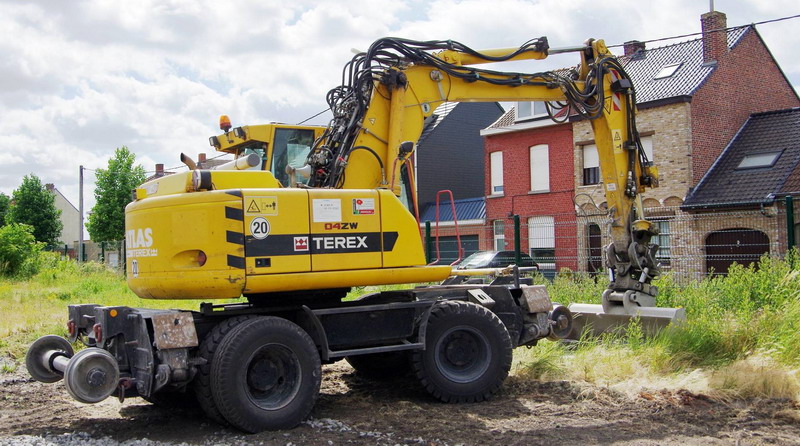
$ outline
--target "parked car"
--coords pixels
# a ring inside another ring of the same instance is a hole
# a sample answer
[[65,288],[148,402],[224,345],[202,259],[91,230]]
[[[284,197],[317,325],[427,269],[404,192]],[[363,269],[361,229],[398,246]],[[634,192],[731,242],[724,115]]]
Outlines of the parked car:
[[[470,255],[457,264],[455,268],[462,269],[495,268],[502,268],[516,263],[515,251],[480,251]],[[540,267],[529,255],[522,253],[520,267]]]

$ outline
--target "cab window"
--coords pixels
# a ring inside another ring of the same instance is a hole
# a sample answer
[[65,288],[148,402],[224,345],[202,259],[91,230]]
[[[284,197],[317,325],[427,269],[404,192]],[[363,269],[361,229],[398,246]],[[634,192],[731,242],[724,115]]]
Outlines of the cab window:
[[[275,130],[271,167],[271,170],[276,179],[284,186],[289,186],[290,177],[286,170],[287,165],[296,168],[302,168],[306,163],[306,159],[314,143],[314,131],[309,129],[297,129],[279,128]],[[295,181],[301,183],[308,184],[310,178],[298,172],[295,176]]]
[[238,150],[237,158],[245,157],[250,155],[254,153],[259,156],[261,160],[261,164],[247,169],[248,170],[263,170],[264,168],[267,157],[266,150],[267,144],[259,142],[244,147]]

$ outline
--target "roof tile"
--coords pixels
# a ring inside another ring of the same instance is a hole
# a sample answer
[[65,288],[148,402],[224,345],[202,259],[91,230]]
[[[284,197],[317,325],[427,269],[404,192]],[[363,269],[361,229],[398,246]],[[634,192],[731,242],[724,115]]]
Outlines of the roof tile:
[[[749,205],[770,202],[780,195],[800,190],[800,174],[797,169],[800,162],[800,108],[782,110],[752,114],[712,167],[685,201],[683,207],[688,209],[740,205]],[[737,168],[745,156],[772,152],[781,152],[774,165],[769,167],[742,169]]]
[[[485,199],[482,197],[463,199],[453,201],[455,208],[458,221],[485,219],[486,214],[485,209]],[[436,222],[436,203],[427,203],[421,213],[420,222],[428,221]],[[439,221],[453,221],[452,207],[450,201],[440,202],[439,217]]]
[[[635,53],[631,56],[620,58],[633,82],[637,95],[637,103],[642,104],[647,102],[682,96],[692,96],[703,83],[707,77],[715,68],[715,64],[704,64],[702,38],[666,46],[649,49]],[[733,48],[752,27],[747,26],[732,29],[728,31],[728,47]],[[668,65],[681,64],[680,68],[671,76],[660,79],[654,79],[661,69]]]

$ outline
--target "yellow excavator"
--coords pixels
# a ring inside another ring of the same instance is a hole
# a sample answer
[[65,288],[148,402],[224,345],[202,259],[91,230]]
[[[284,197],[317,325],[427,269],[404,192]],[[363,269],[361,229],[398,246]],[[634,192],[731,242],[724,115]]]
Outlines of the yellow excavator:
[[[198,311],[69,305],[68,339],[48,335],[31,344],[25,362],[34,379],[47,382],[63,381],[73,398],[88,404],[116,395],[121,399],[135,395],[156,403],[194,398],[210,418],[249,432],[294,427],[310,413],[320,389],[321,365],[344,358],[364,376],[411,372],[432,396],[446,402],[477,402],[492,397],[509,373],[513,347],[569,337],[582,317],[573,318],[571,310],[551,302],[544,286],[520,285],[518,281],[488,284],[431,285],[365,294],[353,300],[343,299],[354,286],[439,282],[460,273],[449,266],[426,265],[417,217],[415,186],[409,161],[427,118],[444,101],[545,101],[551,116],[579,116],[592,121],[609,209],[612,241],[606,251],[611,280],[600,307],[583,308],[576,316],[594,315],[596,320],[614,315],[652,317],[665,321],[680,317],[680,310],[654,308],[655,287],[650,283],[659,272],[650,240],[657,230],[642,215],[641,192],[657,185],[657,170],[648,163],[635,128],[635,91],[623,67],[599,39],[577,47],[550,49],[546,38],[533,39],[518,48],[477,51],[457,42],[381,38],[345,66],[343,84],[327,93],[333,118],[326,128],[275,124],[232,128],[227,118],[220,121],[224,133],[209,140],[216,149],[237,157],[228,163],[208,171],[181,155],[191,170],[141,184],[126,210],[126,257],[129,287],[143,299],[207,299]],[[476,68],[478,64],[546,58],[552,53],[577,52],[581,63],[571,72],[503,72]],[[71,342],[82,341],[88,347],[75,354]]]

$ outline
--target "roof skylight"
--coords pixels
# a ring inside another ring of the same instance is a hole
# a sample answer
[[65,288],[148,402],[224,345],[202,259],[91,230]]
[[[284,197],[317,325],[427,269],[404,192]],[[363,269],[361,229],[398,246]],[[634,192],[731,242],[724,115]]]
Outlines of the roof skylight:
[[682,63],[678,63],[676,64],[672,64],[664,66],[654,77],[654,79],[658,79],[667,78],[673,76],[677,70],[681,67]]
[[777,152],[773,152],[754,154],[746,155],[735,169],[743,169],[767,167],[773,166],[781,154],[783,152],[779,151]]

